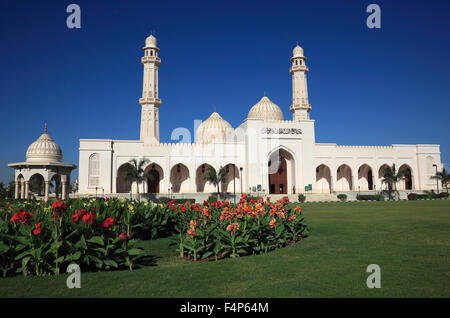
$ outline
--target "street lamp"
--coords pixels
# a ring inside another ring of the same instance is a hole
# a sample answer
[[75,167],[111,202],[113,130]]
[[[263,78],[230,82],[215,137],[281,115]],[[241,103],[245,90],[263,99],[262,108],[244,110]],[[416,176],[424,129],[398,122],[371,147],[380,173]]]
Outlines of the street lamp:
[[236,204],[236,195],[235,180],[235,168],[236,168],[234,164],[233,165],[233,179],[234,195],[234,204]]
[[241,189],[241,198],[243,193],[242,180],[242,175],[243,167],[238,168],[240,169],[240,175]]
[[[437,186],[437,194],[439,194],[439,189],[438,184],[439,180],[440,179],[436,178]],[[432,165],[435,167],[436,171],[436,175],[437,177],[438,170],[437,169],[437,165],[435,164]]]

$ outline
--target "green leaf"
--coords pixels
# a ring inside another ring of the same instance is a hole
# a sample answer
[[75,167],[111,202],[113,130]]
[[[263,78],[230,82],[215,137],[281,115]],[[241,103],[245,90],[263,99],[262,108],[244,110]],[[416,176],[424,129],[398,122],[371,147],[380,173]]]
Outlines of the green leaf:
[[104,242],[103,238],[99,236],[96,236],[91,238],[86,242],[98,244],[99,245],[104,246]]
[[104,264],[105,264],[112,267],[117,268],[118,266],[118,264],[114,261],[109,259],[105,259],[107,260],[104,260]]
[[133,248],[135,249],[132,249],[128,250],[128,254],[131,255],[141,255],[145,254],[145,251],[141,249]]
[[9,246],[6,245],[2,242],[0,242],[0,252],[4,252],[9,250]]
[[76,247],[82,249],[86,250],[88,249],[87,246],[86,241],[84,237],[84,236],[83,234],[78,242],[77,241]]

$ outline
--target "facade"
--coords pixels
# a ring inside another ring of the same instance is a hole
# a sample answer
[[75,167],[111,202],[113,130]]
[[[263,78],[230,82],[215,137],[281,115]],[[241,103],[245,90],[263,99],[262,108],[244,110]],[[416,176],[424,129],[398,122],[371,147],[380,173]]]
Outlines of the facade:
[[71,171],[77,167],[72,164],[62,162],[63,155],[61,149],[47,133],[47,125],[45,125],[44,132],[39,138],[28,147],[26,154],[26,161],[8,164],[8,166],[14,168],[15,172],[15,199],[28,199],[30,196],[30,183],[38,184],[38,188],[42,188],[42,194],[46,202],[49,199],[50,185],[53,180],[56,189],[60,183],[61,199],[66,199],[68,193],[67,189],[70,182],[70,177]]
[[226,168],[227,177],[222,186],[223,192],[258,192],[262,194],[284,194],[303,193],[307,189],[309,193],[331,193],[349,191],[378,191],[387,187],[382,181],[384,168],[394,165],[406,173],[406,178],[395,186],[400,190],[430,190],[435,188],[435,181],[429,177],[435,174],[435,165],[442,170],[439,145],[345,146],[316,142],[314,122],[310,117],[311,106],[308,100],[307,77],[308,69],[303,50],[298,44],[294,49],[291,61],[292,91],[291,120],[285,120],[281,108],[265,96],[249,110],[248,117],[235,129],[216,112],[197,127],[194,143],[159,143],[159,110],[162,104],[158,89],[158,73],[161,62],[156,38],[152,35],[146,39],[142,61],[144,72],[142,97],[138,100],[141,107],[140,140],[81,139],[79,151],[79,194],[92,194],[100,190],[107,194],[136,192],[136,185],[132,185],[124,179],[126,166],[131,158],[147,158],[150,162],[144,170],[154,176],[138,186],[140,193],[209,193],[217,191],[213,185],[204,182],[204,175],[209,164],[217,170],[222,166]]

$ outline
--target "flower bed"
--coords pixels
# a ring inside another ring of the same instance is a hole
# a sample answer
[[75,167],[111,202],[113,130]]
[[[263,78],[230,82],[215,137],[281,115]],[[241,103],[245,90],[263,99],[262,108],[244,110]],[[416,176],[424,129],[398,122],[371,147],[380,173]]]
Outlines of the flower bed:
[[148,256],[142,249],[136,247],[137,239],[151,239],[173,235],[179,256],[196,260],[216,259],[224,257],[234,257],[261,253],[296,242],[305,237],[306,226],[299,207],[289,208],[287,198],[274,203],[246,199],[245,194],[237,205],[231,205],[227,202],[211,202],[205,201],[203,205],[186,203],[180,205],[171,200],[168,204],[155,204],[119,199],[85,199],[50,202],[17,200],[5,202],[0,207],[0,276],[58,274],[64,271],[70,263],[77,263],[83,271],[98,271],[127,268],[131,270],[146,260]]
[[[196,204],[182,206],[177,220],[175,242],[180,256],[191,258],[195,261],[210,258],[216,259],[223,257],[233,257],[263,253],[298,241],[305,237],[307,227],[302,216],[300,207],[288,208],[288,198],[272,203],[268,201],[264,202],[261,197],[256,203],[253,199],[247,201],[244,194],[237,206],[232,206],[227,202],[204,202],[203,207]],[[173,205],[172,209],[180,209]]]

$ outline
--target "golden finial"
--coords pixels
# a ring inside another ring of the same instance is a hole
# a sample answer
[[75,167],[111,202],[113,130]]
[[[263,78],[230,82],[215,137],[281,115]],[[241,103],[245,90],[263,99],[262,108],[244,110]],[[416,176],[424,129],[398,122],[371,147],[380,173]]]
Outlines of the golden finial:
[[47,124],[45,123],[44,129],[44,133],[47,134]]

